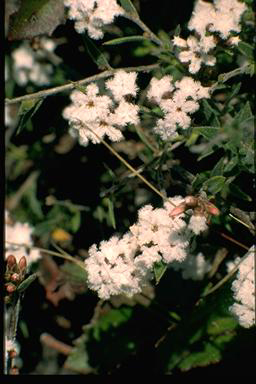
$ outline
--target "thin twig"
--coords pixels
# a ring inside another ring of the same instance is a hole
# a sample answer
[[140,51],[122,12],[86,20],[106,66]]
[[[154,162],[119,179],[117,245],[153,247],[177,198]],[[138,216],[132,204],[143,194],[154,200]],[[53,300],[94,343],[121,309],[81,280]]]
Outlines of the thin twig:
[[141,66],[135,67],[129,67],[121,68],[110,70],[105,71],[96,75],[91,76],[81,80],[60,86],[25,95],[11,99],[5,99],[5,103],[8,105],[20,102],[24,100],[29,100],[31,99],[44,97],[54,95],[61,92],[74,89],[76,85],[83,85],[95,81],[114,75],[114,73],[120,70],[128,71],[145,72],[151,71],[159,66],[159,64],[152,64],[150,65]]

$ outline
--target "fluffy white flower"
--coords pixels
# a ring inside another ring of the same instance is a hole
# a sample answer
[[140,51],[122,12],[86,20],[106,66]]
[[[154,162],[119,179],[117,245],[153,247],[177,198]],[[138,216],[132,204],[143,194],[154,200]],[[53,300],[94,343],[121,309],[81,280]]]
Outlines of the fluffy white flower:
[[[38,60],[45,57],[45,55],[43,51],[36,52],[32,50],[29,45],[25,43],[21,46],[12,52],[13,64],[13,69],[14,77],[18,85],[24,86],[30,81],[35,84],[40,86],[49,84],[51,80],[50,81],[50,76],[53,72],[53,68],[51,64],[47,64],[41,63]],[[49,50],[51,51],[55,48],[55,44],[48,43],[49,38],[48,39],[43,40],[43,46],[45,50]]]
[[176,270],[181,270],[182,272],[182,276],[184,279],[201,280],[203,279],[206,273],[210,270],[211,266],[210,262],[206,260],[203,254],[201,253],[196,254],[198,255],[187,255],[187,256],[184,261],[178,263],[175,261],[169,265]]
[[148,99],[151,99],[157,103],[159,103],[162,99],[163,95],[167,94],[172,92],[174,88],[172,84],[173,79],[172,76],[167,75],[165,76],[164,76],[160,79],[153,77],[150,82],[149,87],[147,94]]
[[206,34],[207,28],[211,23],[213,19],[215,16],[215,10],[213,4],[202,0],[198,0],[195,4],[194,10],[193,11],[192,16],[188,24],[188,28],[191,30],[195,30],[198,34],[202,36]]
[[195,81],[192,77],[186,76],[185,76],[180,80],[175,82],[175,87],[181,91],[183,96],[186,98],[190,98],[196,101],[201,99],[204,98],[209,98],[210,96],[210,87],[203,87],[199,81]]
[[196,215],[192,215],[189,222],[188,229],[189,229],[194,233],[197,235],[202,232],[208,229],[207,220],[205,216]]
[[[18,263],[21,258],[25,256],[27,261],[27,265],[31,264],[32,262],[36,261],[41,257],[40,253],[37,249],[33,249],[29,250],[25,245],[29,246],[33,245],[32,234],[34,229],[27,223],[23,223],[17,222],[12,225],[8,223],[8,214],[5,220],[5,255],[6,259],[9,255],[14,255]],[[14,245],[9,243],[16,243]]]
[[153,129],[155,133],[159,135],[163,141],[165,141],[176,138],[178,136],[176,124],[176,121],[172,119],[172,115],[171,113],[167,113],[163,119],[158,119],[157,124]]
[[238,320],[241,326],[248,328],[255,324],[255,246],[252,246],[248,252],[246,257],[241,263],[238,268],[236,278],[232,284],[232,289],[234,293],[234,299],[236,302],[229,309]]
[[75,28],[78,33],[83,33],[86,29],[90,37],[94,39],[101,39],[104,35],[102,29],[104,26],[113,22],[115,17],[123,14],[124,12],[122,8],[117,4],[116,0],[64,0],[64,5],[69,8],[68,13],[69,18],[75,21]]
[[129,103],[122,99],[117,107],[114,112],[113,116],[113,120],[116,125],[123,126],[123,127],[128,124],[138,124],[139,120],[139,115],[138,117],[139,110],[139,106],[135,105],[136,104]]
[[190,126],[191,120],[188,114],[194,113],[199,108],[199,104],[193,100],[188,100],[183,94],[182,90],[177,90],[174,94],[171,99],[164,99],[160,102],[160,106],[164,112],[169,114],[172,118],[172,122],[177,123],[181,128],[185,129]]
[[193,74],[197,73],[201,67],[202,63],[206,65],[211,66],[215,65],[217,59],[213,56],[208,54],[209,50],[215,47],[215,44],[213,36],[205,36],[200,40],[193,36],[189,36],[186,42],[187,46],[182,51],[178,53],[178,57],[180,61],[185,63],[189,63],[189,72]]
[[121,101],[121,100],[124,96],[129,95],[136,96],[136,94],[138,90],[138,88],[136,84],[137,73],[135,72],[125,72],[124,70],[120,70],[115,73],[115,74],[113,78],[106,81],[106,88],[107,88],[112,92],[113,96],[116,101]]

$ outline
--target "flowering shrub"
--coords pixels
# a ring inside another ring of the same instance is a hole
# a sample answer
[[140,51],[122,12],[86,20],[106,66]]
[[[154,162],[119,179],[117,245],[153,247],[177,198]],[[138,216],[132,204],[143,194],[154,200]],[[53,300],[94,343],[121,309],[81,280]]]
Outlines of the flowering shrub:
[[[196,377],[211,371],[213,364],[219,374],[237,363],[236,356],[244,349],[246,358],[238,361],[245,370],[252,348],[252,335],[255,330],[255,278],[253,186],[254,160],[252,78],[254,74],[252,0],[196,0],[189,5],[173,8],[167,19],[165,2],[152,6],[143,1],[119,0],[49,0],[42,2],[25,1],[21,2],[6,2],[5,119],[6,170],[5,231],[5,374],[108,374],[136,372],[179,375],[189,371]],[[48,364],[50,352],[52,364]]]

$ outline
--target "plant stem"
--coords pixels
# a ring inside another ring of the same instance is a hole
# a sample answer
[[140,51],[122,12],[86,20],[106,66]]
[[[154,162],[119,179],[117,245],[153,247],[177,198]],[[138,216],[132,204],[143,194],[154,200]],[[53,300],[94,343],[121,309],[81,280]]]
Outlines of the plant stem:
[[76,85],[81,85],[85,84],[114,75],[114,73],[120,70],[128,71],[145,72],[151,71],[159,66],[159,64],[153,64],[149,65],[135,67],[131,67],[119,68],[102,72],[96,75],[91,76],[81,80],[60,86],[48,89],[33,93],[21,96],[11,99],[5,99],[5,103],[8,105],[20,102],[24,100],[29,100],[31,99],[44,97],[54,95],[61,92],[74,89]]

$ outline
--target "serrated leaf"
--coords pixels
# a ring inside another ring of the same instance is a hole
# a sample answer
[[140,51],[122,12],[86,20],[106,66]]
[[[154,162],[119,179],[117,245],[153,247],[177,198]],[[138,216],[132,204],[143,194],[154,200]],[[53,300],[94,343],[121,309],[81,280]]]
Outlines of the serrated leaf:
[[234,120],[235,123],[239,125],[239,124],[244,122],[249,119],[253,118],[253,116],[250,105],[249,101],[248,100],[242,109],[241,109],[235,117]]
[[245,55],[248,59],[253,59],[254,57],[254,47],[247,43],[242,41],[241,40],[238,44],[238,48],[241,53]]
[[219,132],[219,127],[211,126],[202,126],[198,127],[194,127],[193,129],[193,133],[197,133],[200,134],[207,139],[211,139],[215,137]]
[[39,274],[35,273],[31,275],[27,278],[17,287],[17,291],[20,293],[26,290],[30,285],[38,276],[38,275]]
[[223,176],[213,176],[208,180],[204,182],[203,187],[206,188],[207,188],[208,192],[214,195],[222,190],[225,184],[226,178]]
[[138,18],[139,16],[136,9],[130,0],[120,0],[120,2],[124,10],[129,13],[133,15]]
[[221,353],[219,349],[217,348],[212,344],[208,342],[206,342],[203,350],[199,352],[191,352],[188,357],[184,358],[179,364],[179,368],[183,371],[187,371],[193,368],[198,367],[204,367],[209,365],[215,363],[219,362],[221,359]]
[[103,45],[117,45],[129,42],[135,42],[143,40],[149,40],[146,37],[138,35],[139,36],[135,35],[137,36],[133,35],[135,36],[128,36],[120,38],[113,39],[103,43]]
[[67,275],[68,279],[73,282],[79,284],[85,284],[87,280],[87,271],[78,265],[72,262],[67,262],[63,264],[62,264],[60,268],[62,272],[64,272],[65,275]]
[[210,335],[218,335],[224,332],[227,332],[232,330],[236,328],[237,326],[237,321],[232,317],[222,317],[214,319],[208,323],[207,329],[207,333]]
[[22,102],[19,109],[18,116],[20,116],[20,118],[17,129],[16,134],[20,133],[21,130],[25,125],[32,117],[37,111],[40,107],[44,99],[40,98],[39,100],[38,98],[36,99],[26,100],[22,101]]
[[209,120],[210,119],[212,115],[218,115],[218,113],[210,104],[207,100],[203,99],[202,102],[203,111],[207,120]]
[[108,69],[108,70],[112,69],[108,62],[108,61],[103,53],[99,49],[92,41],[91,39],[84,34],[83,33],[83,38],[85,45],[87,51],[89,55],[101,71],[102,70]]
[[8,35],[8,40],[13,40],[32,39],[33,37],[46,34],[50,36],[59,24],[63,23],[65,19],[64,12],[64,5],[63,0],[22,0],[21,4],[17,12],[11,15]]
[[157,262],[155,263],[154,264],[154,268],[153,266],[154,273],[156,284],[156,285],[159,284],[160,281],[167,269],[167,265],[165,263],[161,262]]

